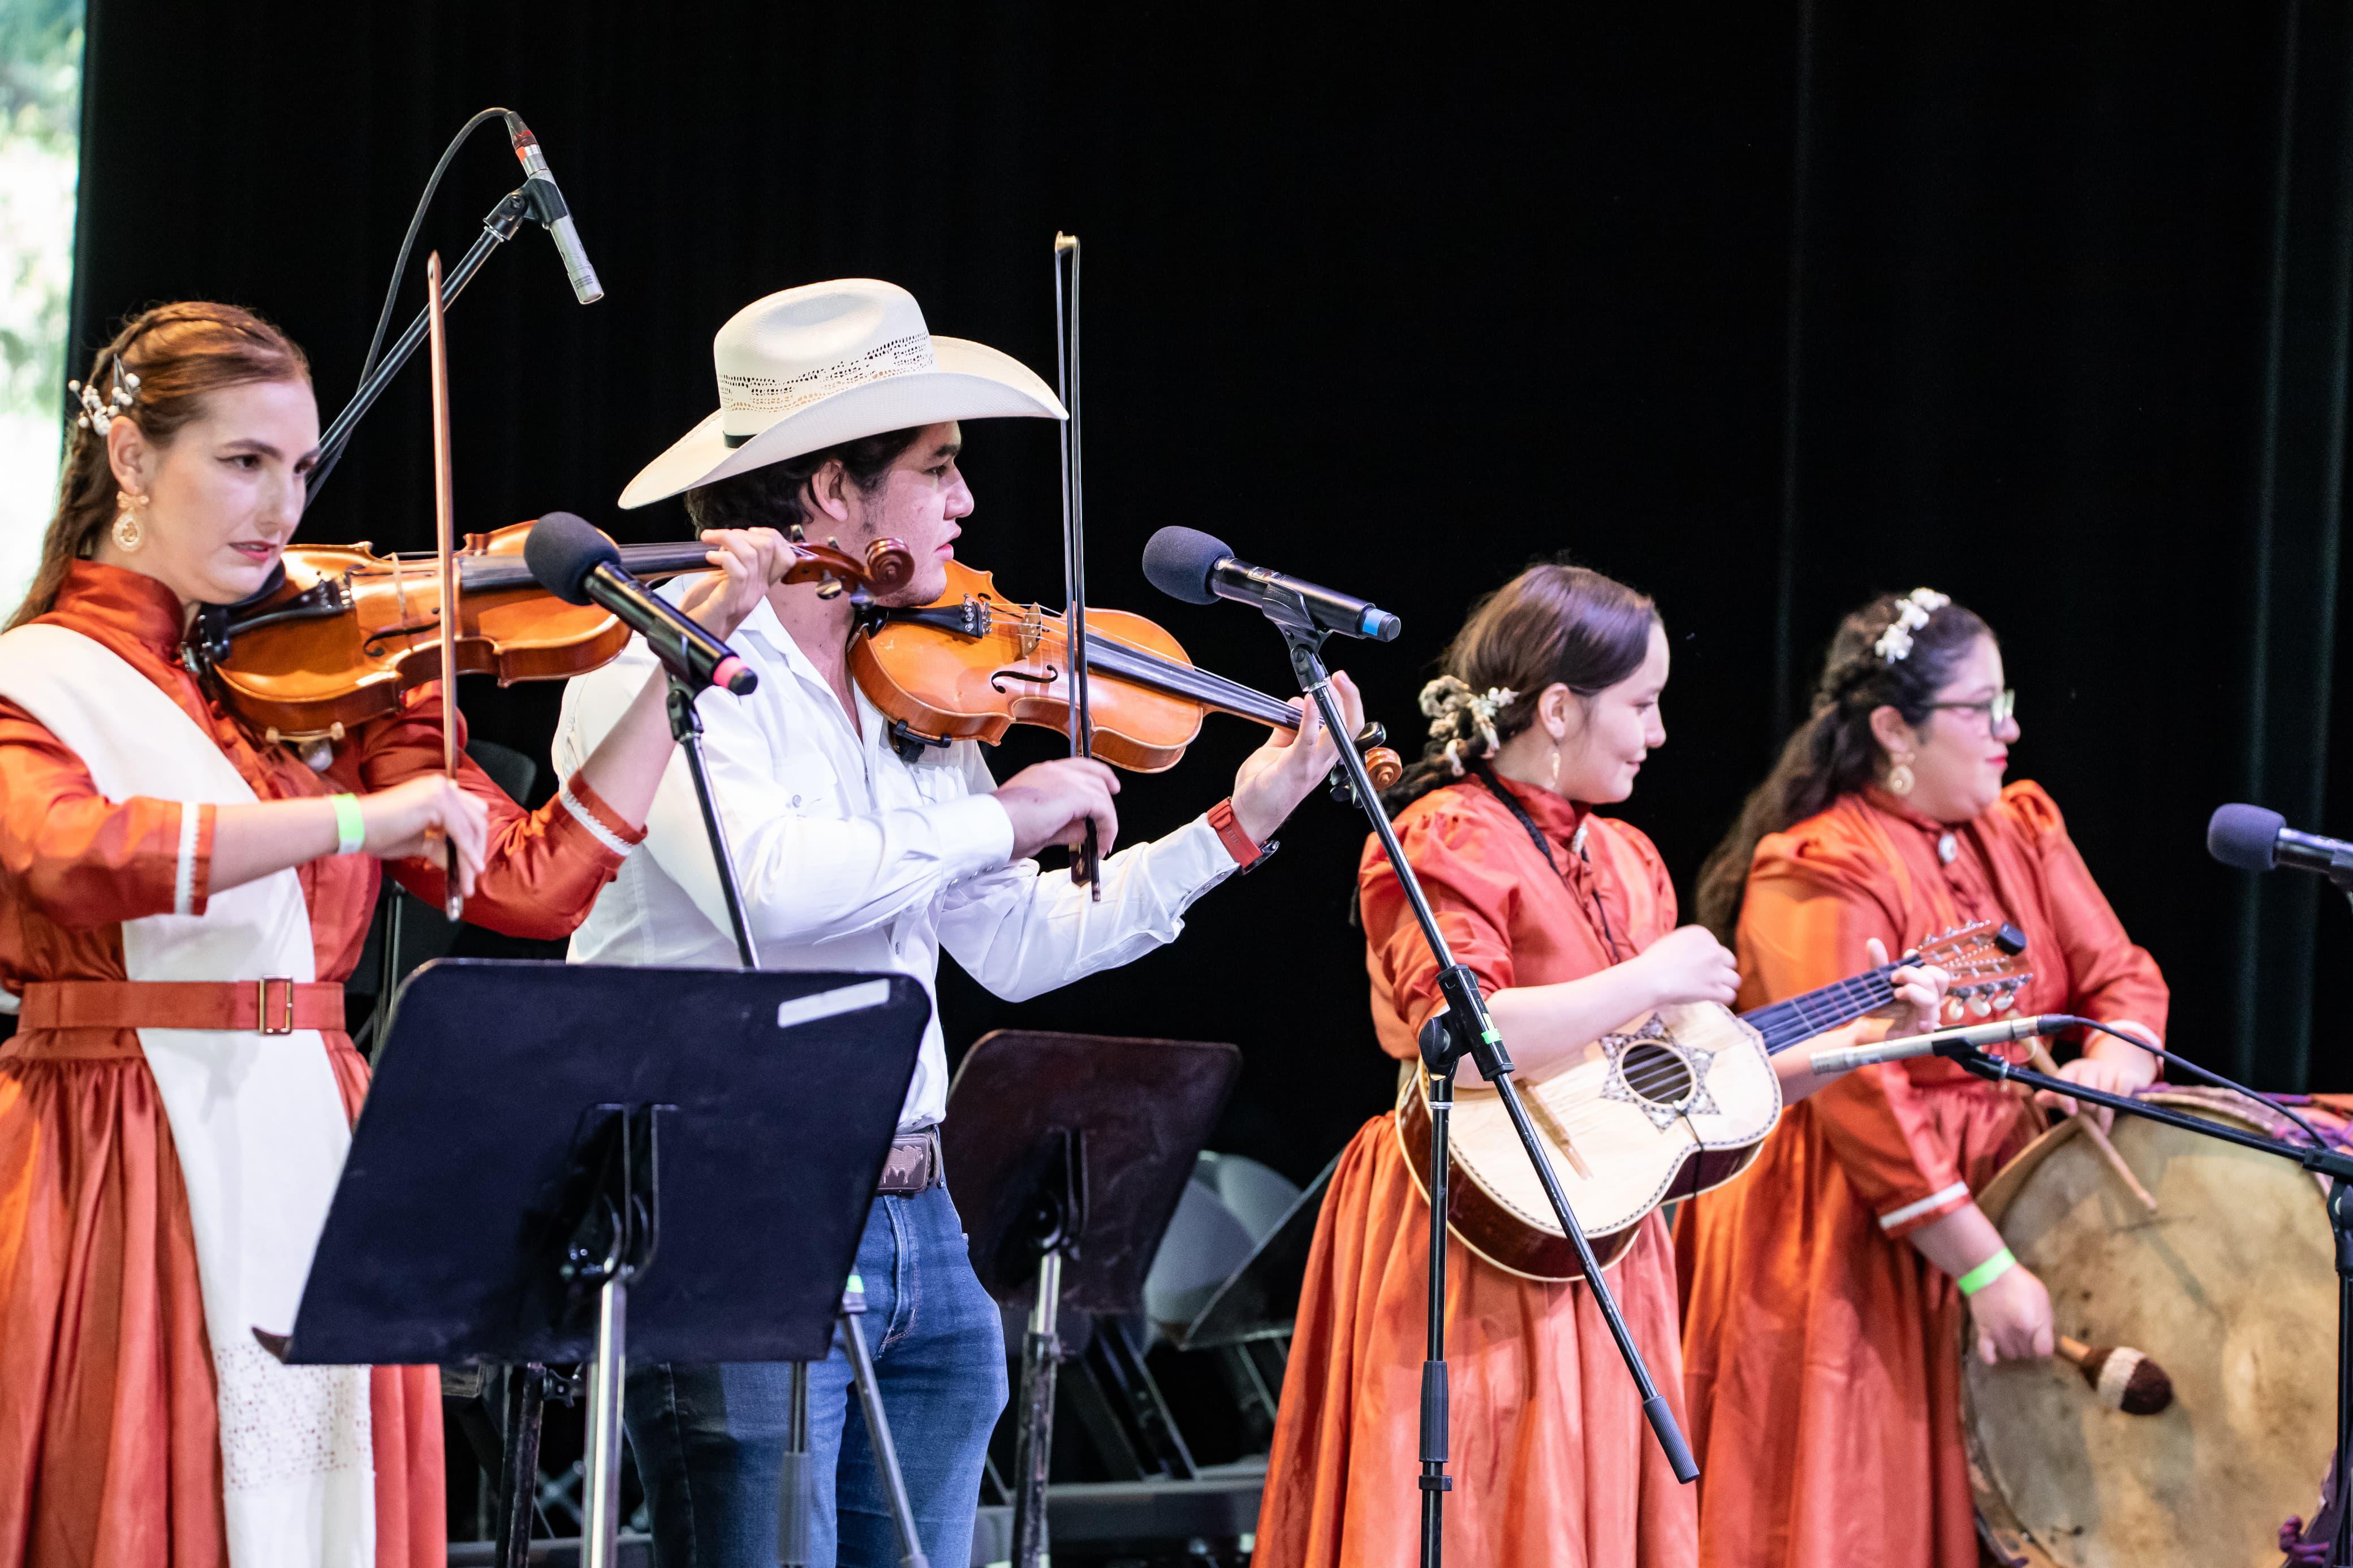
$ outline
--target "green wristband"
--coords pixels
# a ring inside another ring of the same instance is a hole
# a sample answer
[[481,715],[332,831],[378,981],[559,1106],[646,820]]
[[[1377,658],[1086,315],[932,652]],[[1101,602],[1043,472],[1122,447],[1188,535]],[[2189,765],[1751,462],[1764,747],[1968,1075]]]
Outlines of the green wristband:
[[335,815],[339,839],[336,854],[350,855],[357,852],[364,847],[366,837],[365,825],[356,796],[349,793],[342,793],[330,797]]
[[1960,1277],[1957,1282],[1959,1291],[1964,1298],[1970,1297],[1995,1281],[2016,1266],[2017,1261],[2011,1250],[2005,1247]]

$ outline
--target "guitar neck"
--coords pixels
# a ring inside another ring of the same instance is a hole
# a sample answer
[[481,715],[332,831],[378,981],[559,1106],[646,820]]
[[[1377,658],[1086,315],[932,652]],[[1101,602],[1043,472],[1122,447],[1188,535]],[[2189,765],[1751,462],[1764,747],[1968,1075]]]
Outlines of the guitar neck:
[[1894,999],[1894,988],[1891,976],[1895,966],[1891,963],[1812,991],[1754,1009],[1740,1016],[1761,1034],[1769,1054],[1840,1026],[1885,1005]]

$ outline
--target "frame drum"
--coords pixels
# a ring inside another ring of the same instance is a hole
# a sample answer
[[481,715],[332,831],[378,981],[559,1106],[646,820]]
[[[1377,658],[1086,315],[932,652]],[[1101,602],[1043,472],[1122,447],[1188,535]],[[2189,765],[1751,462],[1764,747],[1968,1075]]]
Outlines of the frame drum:
[[[2122,1185],[2073,1120],[2056,1125],[2004,1168],[1978,1200],[2016,1256],[2049,1287],[2057,1331],[2095,1346],[2134,1346],[2170,1375],[2176,1399],[2159,1415],[2139,1417],[2107,1409],[2063,1358],[1983,1365],[1964,1321],[1961,1407],[1978,1509],[1996,1544],[2034,1568],[2269,1568],[2279,1563],[2278,1527],[2290,1516],[2313,1514],[2333,1441],[2337,1301],[2325,1184],[2286,1162],[2152,1122],[2118,1115],[2111,1141],[2158,1204],[2154,1216]],[[2274,1136],[2302,1136],[2292,1124],[2225,1090],[2164,1088],[2145,1096],[2152,1101]],[[2333,1138],[2343,1122],[2316,1106],[2297,1108]]]

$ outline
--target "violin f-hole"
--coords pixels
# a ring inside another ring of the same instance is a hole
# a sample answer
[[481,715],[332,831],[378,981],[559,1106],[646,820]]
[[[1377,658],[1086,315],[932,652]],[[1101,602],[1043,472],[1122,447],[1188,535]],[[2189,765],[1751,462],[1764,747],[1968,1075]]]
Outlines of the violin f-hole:
[[990,679],[992,689],[1001,694],[1008,693],[1008,689],[1000,682],[1009,679],[1042,686],[1052,685],[1060,679],[1060,672],[1050,664],[1043,674],[1007,668],[993,672]]

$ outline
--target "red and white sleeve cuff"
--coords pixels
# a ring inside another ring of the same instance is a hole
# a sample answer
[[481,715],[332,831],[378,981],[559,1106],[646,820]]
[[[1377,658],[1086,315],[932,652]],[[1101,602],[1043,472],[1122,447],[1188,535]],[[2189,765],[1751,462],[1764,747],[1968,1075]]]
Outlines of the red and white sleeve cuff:
[[565,811],[602,846],[618,858],[626,858],[636,845],[644,839],[645,828],[631,826],[597,795],[586,781],[576,773],[563,782],[556,797]]
[[1891,1236],[1900,1236],[1957,1209],[1972,1200],[1970,1191],[1965,1182],[1956,1182],[1925,1197],[1882,1213],[1877,1219],[1882,1230]]

